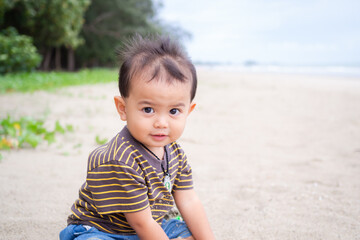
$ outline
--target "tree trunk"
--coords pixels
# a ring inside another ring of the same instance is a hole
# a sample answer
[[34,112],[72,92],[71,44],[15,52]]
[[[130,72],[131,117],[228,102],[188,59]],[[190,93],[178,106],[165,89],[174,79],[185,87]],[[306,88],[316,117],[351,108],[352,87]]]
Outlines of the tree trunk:
[[62,48],[58,47],[54,50],[56,50],[55,53],[55,67],[57,71],[60,71],[61,69],[61,49]]
[[46,71],[50,70],[49,69],[50,62],[51,58],[52,49],[51,47],[47,47],[45,51],[45,54],[41,69],[41,70]]
[[67,62],[68,63],[67,70],[70,71],[74,71],[75,69],[74,53],[74,51],[72,47],[68,47],[70,48],[67,48],[68,57]]

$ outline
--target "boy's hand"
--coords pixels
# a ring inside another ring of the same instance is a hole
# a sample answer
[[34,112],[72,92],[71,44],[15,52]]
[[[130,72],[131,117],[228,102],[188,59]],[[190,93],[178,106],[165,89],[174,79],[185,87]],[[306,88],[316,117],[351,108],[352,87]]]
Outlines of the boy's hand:
[[174,196],[177,207],[190,230],[192,234],[194,239],[199,240],[203,240],[201,239],[208,240],[215,239],[215,238],[212,232],[206,216],[205,211],[195,191],[193,189],[189,190],[179,190],[174,192]]
[[168,240],[168,238],[165,233],[161,227],[152,217],[150,208],[149,207],[144,210],[138,212],[132,213],[126,213],[124,214],[127,220],[130,225],[136,232],[136,233],[141,240]]

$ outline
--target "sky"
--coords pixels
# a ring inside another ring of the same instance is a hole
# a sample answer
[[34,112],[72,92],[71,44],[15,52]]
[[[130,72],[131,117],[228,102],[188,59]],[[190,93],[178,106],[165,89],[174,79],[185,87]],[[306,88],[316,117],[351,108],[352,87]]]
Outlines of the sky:
[[192,38],[184,41],[185,47],[194,62],[204,62],[241,64],[247,61],[254,61],[261,64],[306,65],[333,65],[360,66],[360,0],[223,0],[195,0],[191,1],[177,0],[162,0],[163,6],[160,10],[160,18],[168,23],[179,26],[192,34]]

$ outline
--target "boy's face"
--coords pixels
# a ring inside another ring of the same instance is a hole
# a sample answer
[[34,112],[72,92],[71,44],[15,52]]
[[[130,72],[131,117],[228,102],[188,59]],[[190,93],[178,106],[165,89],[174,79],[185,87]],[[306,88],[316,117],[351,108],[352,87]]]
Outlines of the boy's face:
[[176,80],[170,83],[163,79],[154,79],[150,81],[145,80],[140,77],[134,77],[131,82],[129,94],[128,98],[115,97],[115,104],[122,120],[127,121],[127,126],[133,137],[143,144],[160,157],[163,155],[163,147],[168,144],[178,139],[181,135],[184,129],[187,117],[194,108],[195,104],[191,102],[190,91],[191,93],[191,81],[183,82]]

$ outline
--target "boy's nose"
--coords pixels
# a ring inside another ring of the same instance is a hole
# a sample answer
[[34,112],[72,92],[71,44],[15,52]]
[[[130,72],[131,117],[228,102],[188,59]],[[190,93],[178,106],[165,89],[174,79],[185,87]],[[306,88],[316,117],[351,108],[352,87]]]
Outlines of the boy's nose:
[[159,117],[159,119],[158,117],[154,123],[154,127],[157,128],[167,128],[168,126],[168,124],[165,118],[163,117]]

